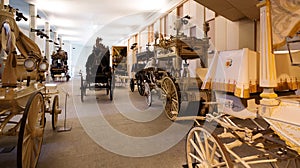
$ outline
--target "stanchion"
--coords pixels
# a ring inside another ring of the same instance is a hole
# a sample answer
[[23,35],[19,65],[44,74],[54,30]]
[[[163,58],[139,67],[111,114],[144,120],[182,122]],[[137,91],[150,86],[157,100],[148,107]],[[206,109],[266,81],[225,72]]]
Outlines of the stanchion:
[[67,119],[66,115],[67,111],[67,97],[69,96],[68,92],[66,92],[65,101],[65,111],[64,122],[64,126],[63,127],[59,127],[57,130],[57,132],[62,132],[71,131],[72,127],[67,127]]

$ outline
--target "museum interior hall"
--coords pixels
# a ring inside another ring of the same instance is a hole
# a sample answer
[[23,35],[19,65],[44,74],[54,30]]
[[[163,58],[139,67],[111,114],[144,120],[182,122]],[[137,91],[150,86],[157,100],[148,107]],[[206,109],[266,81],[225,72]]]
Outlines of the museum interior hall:
[[300,1],[294,0],[84,0],[0,0],[0,168],[177,168],[300,168]]

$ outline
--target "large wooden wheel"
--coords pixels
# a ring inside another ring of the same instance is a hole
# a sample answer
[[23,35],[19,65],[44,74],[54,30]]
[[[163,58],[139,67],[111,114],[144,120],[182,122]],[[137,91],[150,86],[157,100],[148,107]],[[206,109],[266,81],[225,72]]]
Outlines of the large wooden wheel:
[[205,129],[201,127],[194,127],[189,131],[186,142],[186,150],[187,162],[188,168],[195,168],[193,167],[202,168],[210,168],[219,167],[217,168],[223,167],[232,168],[233,164],[225,148],[225,147],[215,135],[210,133]]
[[152,95],[150,87],[148,83],[146,82],[144,86],[145,86],[145,90],[144,95],[146,100],[146,104],[149,106],[151,106],[152,102]]
[[164,110],[166,115],[170,120],[174,121],[178,115],[180,107],[180,98],[178,89],[176,86],[176,85],[170,77],[164,77],[161,84],[162,94],[163,102],[164,106]]
[[53,98],[52,111],[52,115],[51,113],[52,119],[52,126],[53,130],[55,130],[57,126],[58,119],[58,115],[61,114],[61,109],[59,107],[59,99],[58,95],[55,95],[54,100]]
[[41,149],[45,124],[45,119],[44,102],[43,95],[39,92],[31,95],[26,105],[24,113],[21,122],[19,134],[18,138],[17,153],[17,166],[20,168],[35,168],[37,164]]

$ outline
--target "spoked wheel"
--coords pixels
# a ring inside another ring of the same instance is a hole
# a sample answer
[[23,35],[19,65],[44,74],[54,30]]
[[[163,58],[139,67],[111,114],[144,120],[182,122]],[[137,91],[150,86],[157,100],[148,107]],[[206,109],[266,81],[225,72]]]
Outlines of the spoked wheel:
[[152,100],[152,95],[150,87],[148,83],[146,82],[144,86],[145,86],[145,90],[144,94],[146,99],[146,102],[148,106],[151,106]]
[[106,88],[106,95],[109,95],[110,88]]
[[163,102],[164,106],[164,110],[166,115],[170,120],[174,121],[176,118],[179,112],[180,106],[180,99],[179,92],[175,84],[171,78],[169,77],[165,77],[162,81],[161,85]]
[[113,91],[115,86],[114,85],[114,77],[112,74],[112,77],[110,81],[110,87],[109,85],[110,91],[110,99],[112,102],[113,98]]
[[106,89],[106,95],[109,95],[110,87],[111,85],[110,80],[108,80],[106,86],[107,86]]
[[58,95],[56,95],[53,100],[52,109],[52,115],[51,113],[52,119],[52,127],[54,131],[57,127],[58,117],[59,114],[61,114],[61,109],[59,107],[59,99]]
[[132,77],[130,80],[130,89],[133,93],[134,91],[134,79]]
[[223,144],[215,135],[210,133],[205,129],[201,127],[194,127],[189,131],[186,142],[186,150],[187,162],[188,168],[195,168],[193,167],[202,168],[206,168],[223,167],[232,168],[233,164]]
[[138,91],[141,96],[145,96],[144,95],[145,88],[143,80],[140,78],[138,80],[137,78],[137,83]]
[[43,95],[39,92],[31,95],[26,105],[24,113],[21,122],[20,129],[18,137],[17,154],[17,164],[18,168],[35,168],[37,164],[41,149],[45,124],[45,119],[44,102]]
[[86,94],[86,85],[85,87],[83,77],[81,74],[81,88],[80,86],[81,94],[81,102],[84,102],[84,97]]

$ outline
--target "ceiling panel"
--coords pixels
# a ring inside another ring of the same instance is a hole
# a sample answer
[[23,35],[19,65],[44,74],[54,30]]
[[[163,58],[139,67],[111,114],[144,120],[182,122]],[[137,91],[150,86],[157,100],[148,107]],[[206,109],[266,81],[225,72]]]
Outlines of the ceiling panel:
[[256,0],[194,0],[199,3],[220,15],[232,21],[236,21],[244,18],[248,18],[252,20],[259,19],[259,8],[256,7],[256,4],[260,1]]

